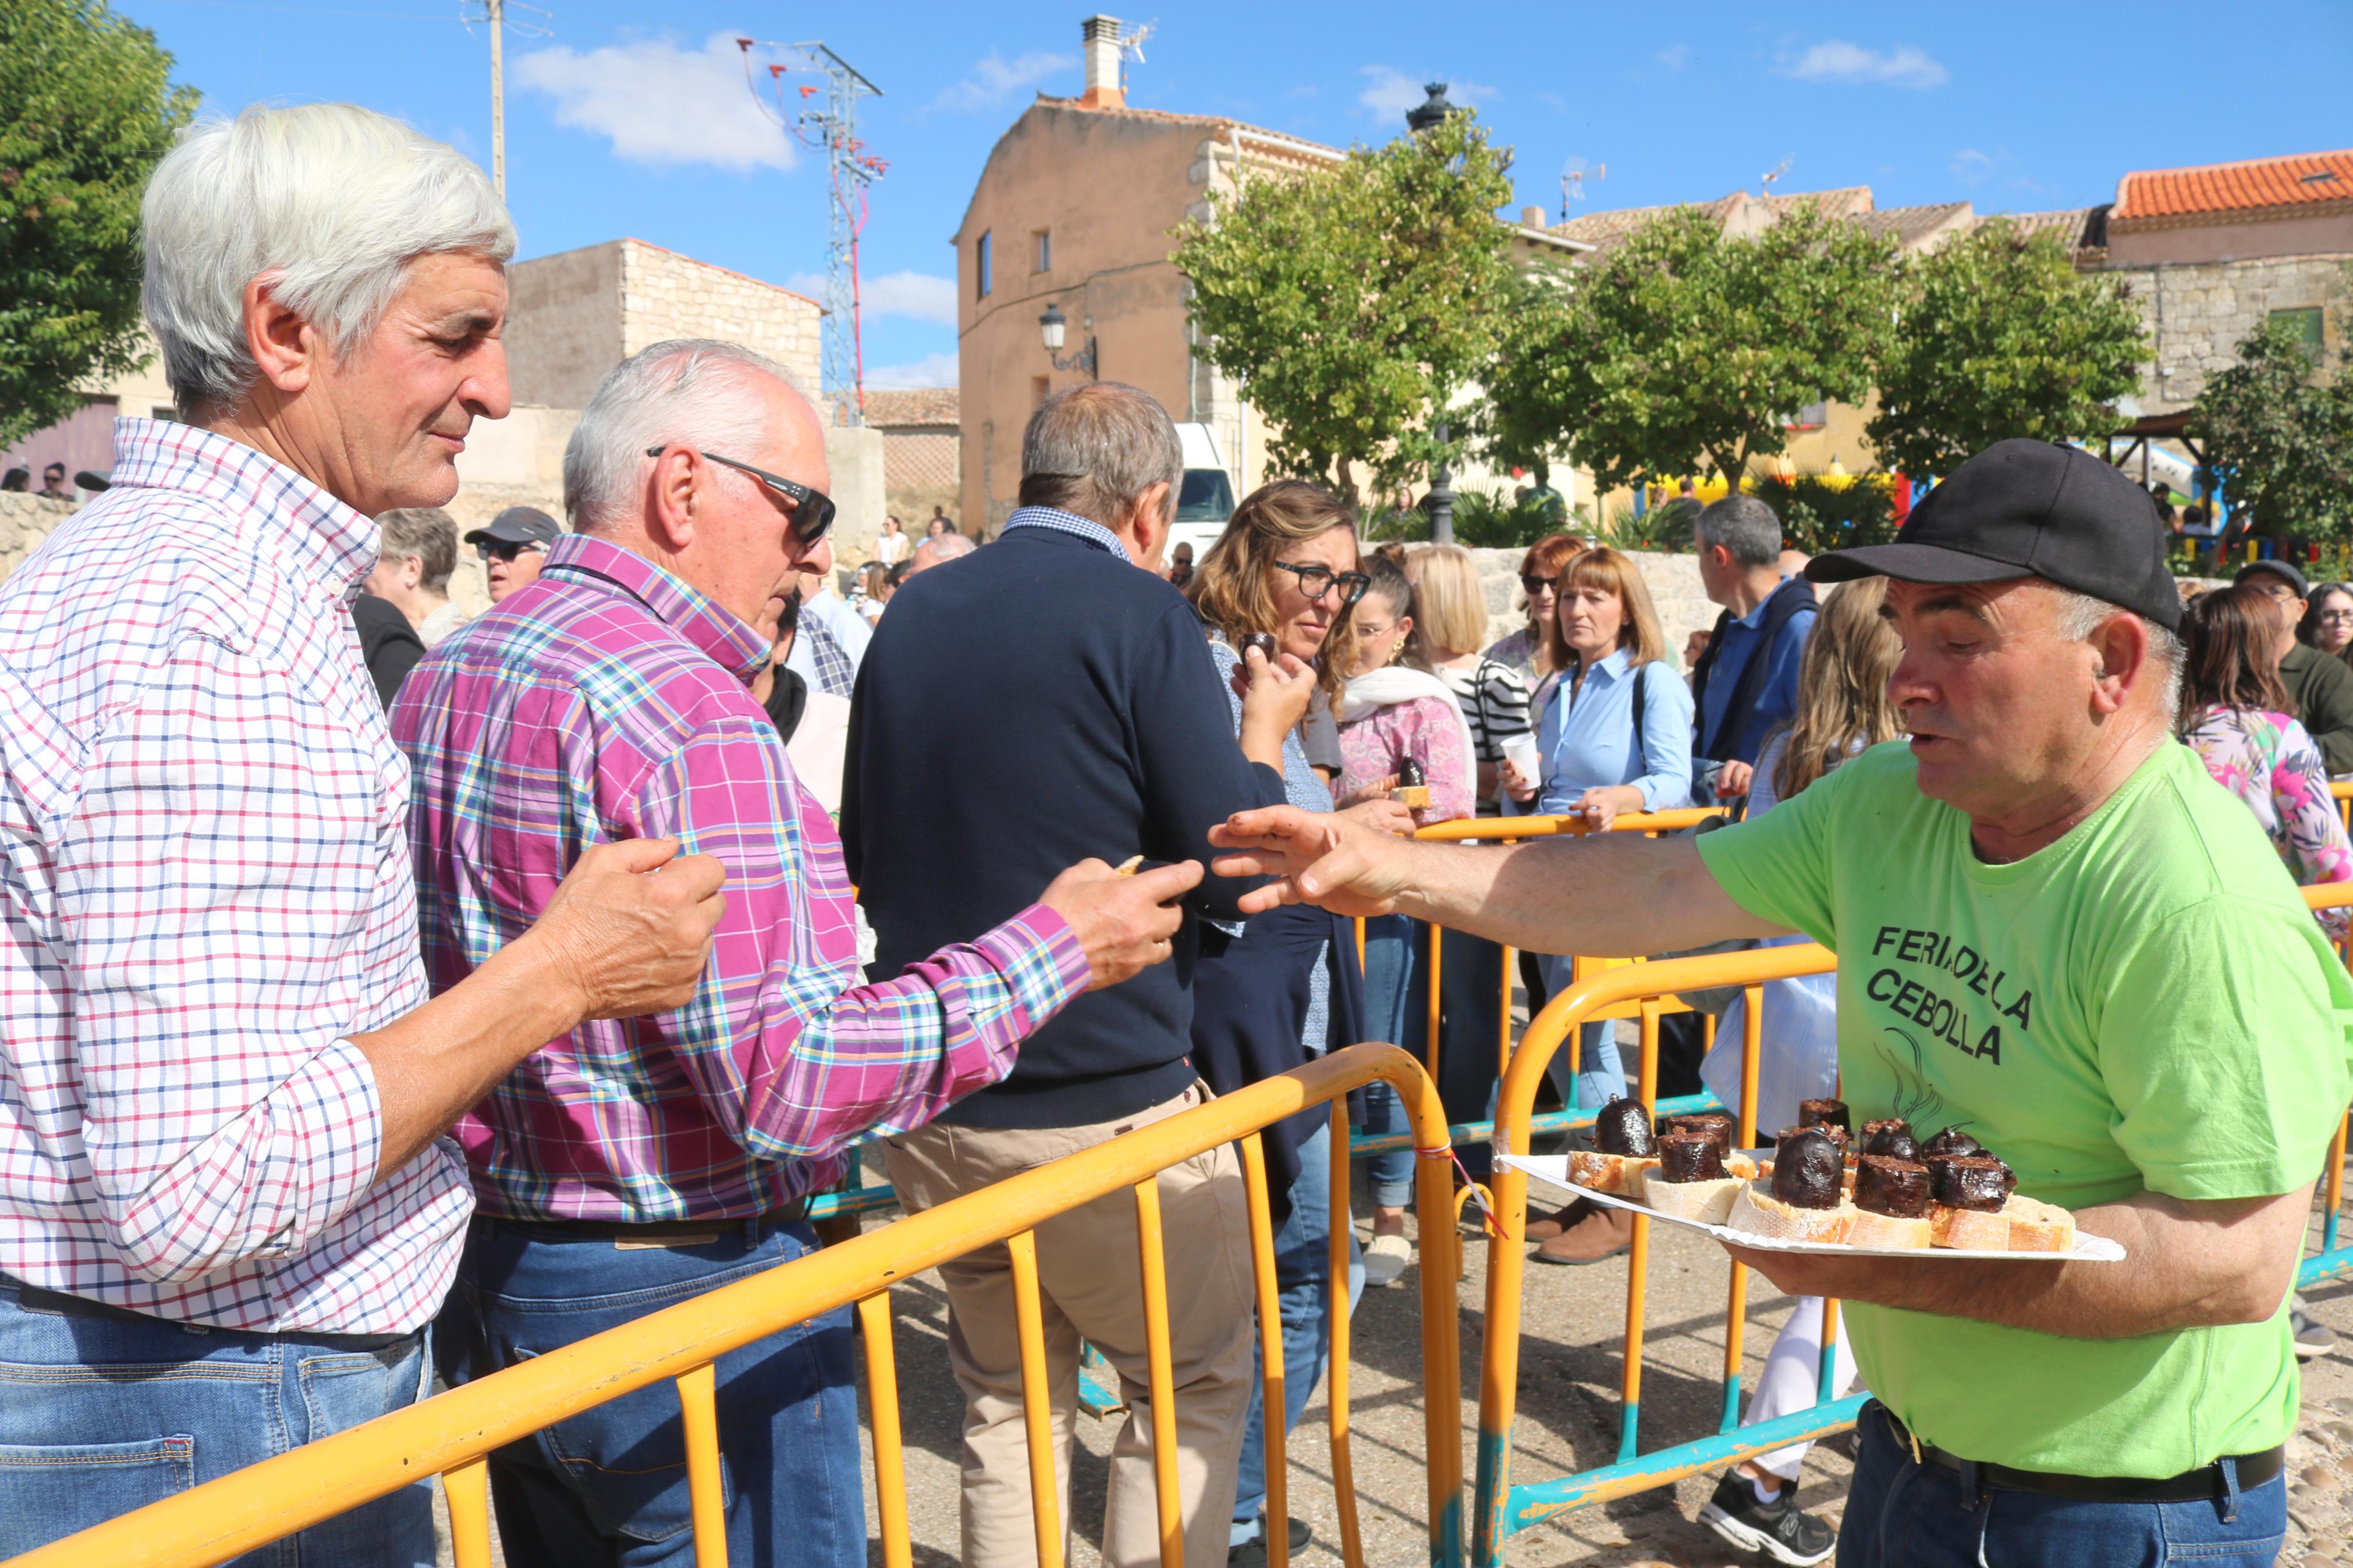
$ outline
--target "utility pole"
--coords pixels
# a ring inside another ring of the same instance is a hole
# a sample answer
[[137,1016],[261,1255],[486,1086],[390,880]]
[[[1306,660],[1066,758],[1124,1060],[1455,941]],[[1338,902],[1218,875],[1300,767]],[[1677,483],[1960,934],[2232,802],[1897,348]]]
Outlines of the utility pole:
[[[870,153],[855,130],[855,102],[863,96],[881,97],[883,92],[820,41],[766,45],[797,53],[804,63],[795,66],[773,62],[765,67],[776,107],[770,117],[804,145],[826,154],[829,184],[828,258],[821,342],[821,384],[839,423],[857,426],[865,423],[858,242],[868,216],[869,188],[886,173],[888,163]],[[797,84],[798,113],[786,107],[783,77],[795,72],[818,76],[823,85]],[[751,54],[755,39],[736,37],[754,100],[769,110],[752,69]]]
[[502,27],[504,0],[484,0],[491,42],[492,174],[495,192],[503,205],[506,194],[503,114]]

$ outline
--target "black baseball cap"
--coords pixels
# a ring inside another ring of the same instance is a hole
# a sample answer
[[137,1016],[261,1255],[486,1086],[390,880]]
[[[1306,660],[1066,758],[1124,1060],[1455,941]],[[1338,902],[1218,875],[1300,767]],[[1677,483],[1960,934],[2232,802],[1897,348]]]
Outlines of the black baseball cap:
[[554,519],[538,509],[518,505],[502,510],[489,524],[467,532],[463,542],[470,546],[487,541],[502,543],[546,545],[559,536],[561,530]]
[[2268,559],[2247,563],[2235,572],[2232,581],[2234,586],[2245,584],[2251,577],[2263,574],[2270,574],[2280,577],[2291,585],[2299,598],[2310,598],[2310,589],[2307,581],[2298,569],[2285,561]]
[[1915,507],[1893,542],[1817,554],[1804,571],[1810,581],[1833,583],[1876,575],[1926,584],[1966,584],[2032,575],[2145,616],[2171,631],[2179,628],[2180,597],[2165,562],[2163,527],[2150,494],[2116,468],[2080,449],[2021,437],[2002,440],[1967,459]]

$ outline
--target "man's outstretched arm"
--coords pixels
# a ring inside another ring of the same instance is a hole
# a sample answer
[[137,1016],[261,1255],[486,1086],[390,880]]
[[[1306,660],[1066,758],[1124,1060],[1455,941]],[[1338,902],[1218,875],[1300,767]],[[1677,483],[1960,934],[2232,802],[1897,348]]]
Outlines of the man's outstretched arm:
[[1214,846],[1234,851],[1213,863],[1220,876],[1269,875],[1278,879],[1243,898],[1243,909],[1253,913],[1284,903],[1308,902],[1350,916],[1398,912],[1535,952],[1604,957],[1647,955],[1740,937],[1784,934],[1790,929],[1763,921],[1738,906],[1711,875],[1691,838],[1652,839],[1635,833],[1609,833],[1506,847],[1477,847],[1410,841],[1377,834],[1349,819],[1283,806],[1238,814],[1209,833]]

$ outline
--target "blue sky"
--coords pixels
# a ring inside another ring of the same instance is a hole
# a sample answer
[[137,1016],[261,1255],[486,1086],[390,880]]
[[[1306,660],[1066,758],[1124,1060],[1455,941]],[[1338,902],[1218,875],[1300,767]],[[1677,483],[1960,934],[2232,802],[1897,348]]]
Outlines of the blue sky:
[[[1258,4],[1136,10],[1157,27],[1128,78],[1132,103],[1176,111],[1222,113],[1327,143],[1387,139],[1427,78],[1448,79],[1516,151],[1517,202],[1560,212],[1564,170],[1588,170],[1577,211],[1716,197],[1788,163],[1779,191],[1868,184],[1883,206],[1968,198],[1981,212],[2084,205],[2111,198],[2122,172],[2338,147],[2352,142],[2353,27],[2342,0],[2240,0],[2231,5],[1811,5],[1758,18],[1755,5],[1514,6]],[[508,180],[525,258],[629,235],[755,276],[804,284],[823,268],[826,220],[822,160],[797,150],[754,107],[733,38],[822,39],[886,91],[860,105],[860,133],[891,168],[876,189],[861,249],[869,307],[865,357],[878,384],[953,382],[955,339],[950,237],[993,142],[1037,91],[1080,91],[1079,26],[1089,5],[890,3],[818,8],[720,0],[629,5],[616,0],[508,0]],[[489,163],[488,41],[448,0],[119,0],[119,9],[153,29],[214,111],[253,102],[348,99],[394,114]]]

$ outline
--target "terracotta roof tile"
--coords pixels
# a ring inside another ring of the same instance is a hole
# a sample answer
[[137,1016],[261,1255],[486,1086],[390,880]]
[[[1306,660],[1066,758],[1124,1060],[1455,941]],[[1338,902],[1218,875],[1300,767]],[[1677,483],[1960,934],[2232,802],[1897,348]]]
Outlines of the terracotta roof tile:
[[1041,106],[1078,110],[1082,112],[1198,127],[1221,134],[1229,126],[1248,134],[1293,145],[1333,163],[1345,156],[1343,150],[1317,143],[1310,139],[1261,128],[1227,116],[1189,114],[1125,106],[1111,107],[1083,104],[1079,99],[1054,96],[1040,92],[1036,101]]
[[2120,182],[2112,218],[2120,223],[2174,219],[2207,214],[2253,212],[2353,201],[2353,149],[2185,168],[2128,173]]
[[1854,215],[1857,222],[1868,232],[1894,237],[1900,247],[1908,248],[1928,236],[1953,224],[1954,219],[1970,215],[1970,204],[1965,201],[1867,211]]
[[927,426],[956,426],[959,421],[959,388],[944,387],[897,390],[867,390],[865,396],[866,424],[882,429]]

